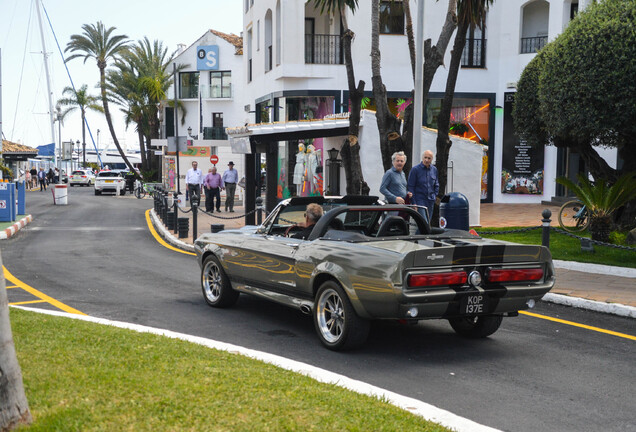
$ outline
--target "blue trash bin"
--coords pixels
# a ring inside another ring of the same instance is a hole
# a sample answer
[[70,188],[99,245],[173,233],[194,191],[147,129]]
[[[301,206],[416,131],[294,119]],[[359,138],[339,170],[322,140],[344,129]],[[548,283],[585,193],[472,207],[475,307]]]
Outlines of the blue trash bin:
[[442,197],[439,209],[440,216],[439,223],[440,228],[457,229],[468,231],[469,229],[469,203],[466,196],[458,192],[452,192]]
[[12,222],[16,220],[16,207],[15,183],[0,183],[0,221],[7,222]]
[[18,204],[17,215],[25,215],[26,213],[26,205],[25,201],[26,197],[26,186],[25,182],[19,182],[15,185],[17,185],[17,200]]

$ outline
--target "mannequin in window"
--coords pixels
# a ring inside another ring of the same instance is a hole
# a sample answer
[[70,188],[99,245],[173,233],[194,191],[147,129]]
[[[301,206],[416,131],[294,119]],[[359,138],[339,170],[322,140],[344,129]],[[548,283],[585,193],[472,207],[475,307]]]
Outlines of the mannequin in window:
[[296,196],[302,196],[303,183],[306,180],[305,173],[306,158],[305,147],[303,143],[298,143],[298,152],[296,155],[296,163],[294,169],[293,182],[296,186]]
[[320,152],[315,149],[314,145],[310,144],[307,148],[307,179],[310,184],[310,193],[313,193],[316,189],[317,182],[316,175],[316,169],[319,164],[318,159],[320,156]]

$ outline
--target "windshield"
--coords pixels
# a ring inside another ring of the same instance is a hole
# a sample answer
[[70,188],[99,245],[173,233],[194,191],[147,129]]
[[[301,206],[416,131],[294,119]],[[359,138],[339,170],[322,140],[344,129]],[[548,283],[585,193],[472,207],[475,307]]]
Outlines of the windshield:
[[100,172],[97,177],[104,178],[121,177],[121,173],[117,172],[108,171],[106,172]]

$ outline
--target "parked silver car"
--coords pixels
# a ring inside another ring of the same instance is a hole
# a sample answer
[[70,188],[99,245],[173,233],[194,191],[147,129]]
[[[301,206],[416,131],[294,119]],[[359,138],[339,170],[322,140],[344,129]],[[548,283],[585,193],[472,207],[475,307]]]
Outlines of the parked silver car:
[[[455,332],[468,337],[487,337],[498,329],[504,316],[516,316],[520,310],[529,308],[553,287],[555,279],[550,250],[542,246],[524,245],[482,238],[465,231],[434,228],[412,207],[396,205],[376,205],[376,197],[345,197],[337,199],[312,197],[288,199],[280,203],[261,225],[201,235],[194,243],[201,270],[201,284],[205,301],[212,307],[228,307],[234,305],[240,293],[252,294],[290,306],[312,315],[317,333],[323,345],[334,350],[357,347],[366,340],[371,320],[403,320],[411,322],[426,319],[447,319]],[[292,233],[303,228],[300,223],[309,202],[320,203],[325,211],[306,240],[290,237]]]

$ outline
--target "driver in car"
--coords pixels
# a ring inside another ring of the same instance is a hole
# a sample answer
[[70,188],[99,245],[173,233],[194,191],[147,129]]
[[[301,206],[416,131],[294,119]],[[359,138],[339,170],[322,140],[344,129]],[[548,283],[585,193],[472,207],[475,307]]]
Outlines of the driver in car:
[[323,216],[323,210],[321,206],[315,203],[312,203],[307,205],[305,213],[305,228],[301,231],[291,236],[293,238],[306,240],[309,236],[318,220]]

